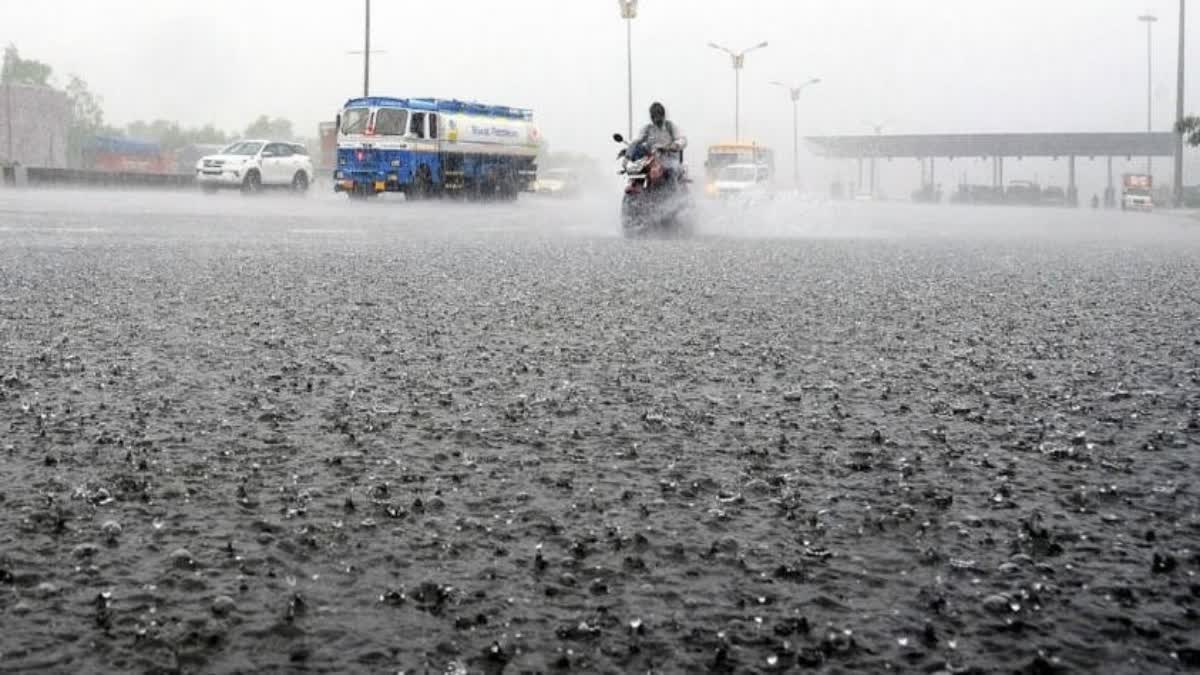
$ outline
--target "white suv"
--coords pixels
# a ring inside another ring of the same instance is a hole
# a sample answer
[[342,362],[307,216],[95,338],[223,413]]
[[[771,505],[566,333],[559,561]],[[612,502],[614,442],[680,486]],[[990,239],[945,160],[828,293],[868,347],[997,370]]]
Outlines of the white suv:
[[288,188],[298,193],[306,192],[313,179],[313,169],[312,162],[304,146],[296,143],[261,140],[242,140],[229,145],[218,154],[203,157],[196,163],[196,180],[203,190],[210,193],[222,188],[236,188],[248,193],[258,192],[265,188]]

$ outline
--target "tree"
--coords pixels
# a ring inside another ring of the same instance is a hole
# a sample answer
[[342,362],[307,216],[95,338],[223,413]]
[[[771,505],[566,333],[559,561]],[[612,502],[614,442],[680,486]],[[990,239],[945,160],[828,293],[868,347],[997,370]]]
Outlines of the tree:
[[22,84],[47,86],[53,69],[48,65],[38,61],[22,59],[16,46],[11,44],[4,50],[2,70],[0,68],[0,83],[7,84]]
[[177,150],[192,144],[226,144],[229,140],[228,135],[210,124],[199,128],[183,128],[176,122],[158,119],[151,122],[136,121],[126,126],[125,132],[132,138],[154,141],[166,151]]
[[104,126],[104,115],[101,98],[90,91],[90,89],[85,81],[77,75],[71,74],[64,90],[70,103],[72,112],[73,126],[92,132],[99,132]]
[[119,130],[105,124],[105,119],[101,97],[91,92],[86,82],[77,75],[71,74],[64,90],[70,104],[71,118],[68,129],[67,144],[68,154],[79,159],[90,140],[97,136],[118,136],[122,134]]
[[1192,146],[1200,146],[1200,116],[1188,116],[1178,122],[1176,126],[1176,132],[1186,136],[1186,142]]
[[284,140],[295,140],[295,135],[292,122],[284,118],[270,118],[266,115],[262,115],[247,127],[244,133],[244,138],[260,138]]

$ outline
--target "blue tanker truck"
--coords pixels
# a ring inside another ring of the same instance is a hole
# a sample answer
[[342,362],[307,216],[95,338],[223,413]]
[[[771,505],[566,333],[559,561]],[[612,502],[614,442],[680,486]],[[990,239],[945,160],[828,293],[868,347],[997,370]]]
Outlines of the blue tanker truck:
[[520,192],[533,190],[540,137],[530,110],[430,98],[367,97],[348,100],[337,117],[337,157],[333,175],[335,190],[356,198],[367,198],[388,192],[405,194],[409,200],[443,196],[476,199],[515,200]]

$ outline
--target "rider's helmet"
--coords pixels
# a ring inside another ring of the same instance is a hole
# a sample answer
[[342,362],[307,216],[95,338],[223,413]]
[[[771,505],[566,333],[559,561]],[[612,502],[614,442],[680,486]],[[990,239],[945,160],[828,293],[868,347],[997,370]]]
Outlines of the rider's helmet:
[[666,116],[665,106],[658,102],[654,102],[650,107],[650,114],[651,120],[656,126],[660,126],[665,122]]

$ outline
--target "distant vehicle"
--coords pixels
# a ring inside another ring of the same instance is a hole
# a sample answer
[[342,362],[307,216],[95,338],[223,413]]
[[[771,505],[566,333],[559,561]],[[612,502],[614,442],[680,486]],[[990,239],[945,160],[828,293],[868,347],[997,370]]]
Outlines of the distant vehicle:
[[1040,203],[1049,206],[1066,206],[1068,203],[1067,195],[1064,189],[1058,186],[1048,186],[1042,191]]
[[567,168],[554,168],[541,173],[535,185],[534,190],[537,194],[562,197],[571,196],[577,193],[580,188],[580,178],[574,170]]
[[1143,174],[1124,174],[1122,183],[1123,187],[1121,203],[1122,210],[1152,211],[1154,207],[1152,195],[1153,185],[1152,176]]
[[1004,201],[1008,203],[1033,205],[1039,203],[1041,196],[1041,189],[1039,185],[1033,181],[1023,180],[1012,180],[1008,185],[1004,193]]
[[770,178],[770,168],[764,164],[734,164],[723,167],[717,174],[714,183],[717,195],[723,198],[739,197],[760,196],[767,192]]
[[243,140],[228,145],[217,154],[205,156],[195,164],[197,182],[205,192],[211,193],[223,188],[239,189],[246,193],[255,193],[267,188],[286,188],[298,193],[306,192],[313,179],[313,166],[307,150],[302,144],[267,140]]
[[709,146],[705,164],[706,174],[705,194],[716,197],[718,193],[716,186],[717,175],[725,167],[737,164],[762,165],[767,167],[769,175],[767,181],[774,180],[775,163],[773,151],[769,148],[752,142],[728,142]]
[[173,168],[170,161],[158,143],[118,137],[92,137],[83,148],[83,162],[87,168],[98,171],[125,173],[141,173],[164,174],[173,173]]
[[995,204],[1001,202],[1003,195],[1003,189],[994,186],[974,184],[960,184],[955,194],[950,197],[951,203],[968,204]]
[[385,192],[400,193],[411,199],[439,196],[460,196],[482,199],[516,199],[521,191],[531,191],[537,177],[536,158],[540,144],[540,133],[534,124],[531,110],[431,98],[370,97],[350,99],[337,117],[337,165],[334,173],[335,191],[347,193],[351,198],[369,198]]
[[917,190],[912,193],[911,197],[913,202],[920,203],[941,203],[943,196],[941,186],[927,183]]

